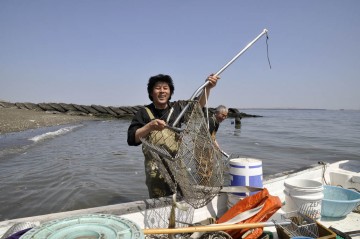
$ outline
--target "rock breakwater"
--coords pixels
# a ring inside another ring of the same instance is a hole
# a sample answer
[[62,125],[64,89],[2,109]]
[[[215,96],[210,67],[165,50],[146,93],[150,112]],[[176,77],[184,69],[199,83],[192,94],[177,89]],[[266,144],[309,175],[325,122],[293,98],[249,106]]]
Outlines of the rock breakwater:
[[[31,103],[27,102],[23,103],[18,102],[12,103],[4,101],[0,101],[0,108],[14,108],[30,110],[41,111],[45,111],[49,113],[59,114],[63,114],[76,115],[103,117],[120,118],[132,118],[135,113],[140,109],[144,107],[143,105],[129,106],[125,106],[117,107],[113,106],[89,105],[82,105],[70,103]],[[229,112],[228,116],[233,118],[238,117],[242,118],[247,117],[262,117],[258,115],[252,115],[241,112],[235,108],[229,108]],[[215,110],[215,108],[209,108],[209,110],[212,114]]]

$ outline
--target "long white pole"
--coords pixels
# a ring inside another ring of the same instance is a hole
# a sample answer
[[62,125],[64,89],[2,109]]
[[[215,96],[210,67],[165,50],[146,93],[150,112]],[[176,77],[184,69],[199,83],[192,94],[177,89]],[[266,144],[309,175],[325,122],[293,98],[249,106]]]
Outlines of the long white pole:
[[[242,50],[235,56],[226,64],[216,73],[215,72],[215,76],[217,76],[219,75],[227,68],[237,59],[247,50],[258,40],[263,36],[263,35],[268,33],[268,29],[264,29],[262,33],[261,33],[252,41]],[[195,91],[190,99],[190,100],[194,100],[199,94],[209,83],[209,81],[207,81]],[[173,124],[174,127],[177,127],[176,126],[186,111],[189,106],[189,104],[187,104],[177,118]]]
[[[265,34],[267,34],[268,30],[266,29],[264,29],[262,33],[261,33],[252,41],[242,50],[235,56],[226,64],[216,73],[215,72],[215,76],[217,76],[221,74],[227,68],[236,60],[258,40]],[[196,96],[198,96],[198,94],[208,83],[209,85],[209,81],[207,81],[201,86],[200,86],[198,90],[192,95],[191,100],[195,99]]]

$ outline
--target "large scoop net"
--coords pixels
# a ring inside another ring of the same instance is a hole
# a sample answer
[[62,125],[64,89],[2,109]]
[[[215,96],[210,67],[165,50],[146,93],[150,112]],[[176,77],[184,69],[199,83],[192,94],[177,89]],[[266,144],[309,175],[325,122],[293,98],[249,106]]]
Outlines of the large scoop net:
[[154,131],[146,138],[142,138],[143,148],[150,153],[155,160],[160,171],[174,192],[179,192],[187,203],[196,208],[202,207],[209,203],[220,191],[224,182],[224,157],[220,150],[216,147],[207,127],[208,122],[205,118],[198,101],[187,101],[187,108],[182,120],[183,126],[180,131],[171,128],[167,128],[161,131]]

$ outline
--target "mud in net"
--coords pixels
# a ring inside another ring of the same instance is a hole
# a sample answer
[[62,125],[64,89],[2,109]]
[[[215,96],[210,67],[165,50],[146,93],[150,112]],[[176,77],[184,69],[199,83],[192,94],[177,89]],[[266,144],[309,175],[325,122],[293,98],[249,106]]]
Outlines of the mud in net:
[[174,192],[180,194],[186,202],[195,208],[199,208],[204,206],[210,202],[220,191],[224,182],[224,174],[225,160],[223,155],[220,150],[216,147],[210,135],[205,117],[202,109],[197,101],[187,101],[186,110],[181,120],[182,128],[176,128],[169,127],[161,131],[152,131],[150,135],[146,138],[141,139],[144,151],[150,154],[154,158],[161,173]]

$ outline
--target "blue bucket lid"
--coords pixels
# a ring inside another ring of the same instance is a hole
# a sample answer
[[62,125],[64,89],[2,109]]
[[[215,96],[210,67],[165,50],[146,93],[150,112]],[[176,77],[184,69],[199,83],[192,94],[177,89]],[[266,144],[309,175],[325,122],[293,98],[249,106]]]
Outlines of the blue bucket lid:
[[118,238],[131,239],[143,239],[144,235],[142,229],[135,223],[125,218],[108,214],[90,214],[88,215],[81,215],[48,222],[43,224],[39,227],[35,227],[20,237],[20,239],[41,239],[45,238],[50,239],[63,239],[84,238],[95,239],[99,238],[106,239],[114,239]]

